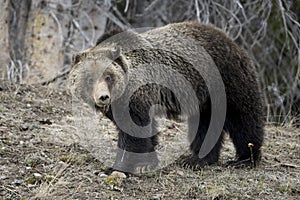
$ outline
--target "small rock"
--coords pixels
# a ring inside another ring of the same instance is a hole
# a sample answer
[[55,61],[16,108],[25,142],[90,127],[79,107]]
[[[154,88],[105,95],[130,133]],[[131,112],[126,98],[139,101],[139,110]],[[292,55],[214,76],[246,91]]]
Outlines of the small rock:
[[99,177],[104,178],[108,176],[107,174],[103,173],[102,172],[99,176]]
[[11,183],[18,186],[22,184],[24,182],[22,180],[18,180],[16,179]]
[[185,175],[183,171],[179,170],[177,172],[178,175],[183,177]]
[[36,187],[36,184],[28,184],[27,186],[28,188],[32,188]]
[[122,172],[117,171],[113,171],[110,176],[120,178],[127,178],[126,174],[125,174]]
[[23,125],[25,124],[21,125],[19,129],[21,130],[19,131],[26,131],[30,128],[29,127],[28,125]]
[[115,186],[114,185],[113,190],[120,192],[124,191],[123,190],[123,188],[121,187]]
[[34,177],[37,179],[41,179],[42,177],[42,175],[38,173],[33,173]]

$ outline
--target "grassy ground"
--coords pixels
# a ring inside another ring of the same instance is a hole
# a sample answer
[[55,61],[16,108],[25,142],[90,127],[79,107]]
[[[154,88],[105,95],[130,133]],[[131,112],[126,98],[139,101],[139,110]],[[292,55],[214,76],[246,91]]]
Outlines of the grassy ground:
[[[208,167],[200,171],[194,171],[182,168],[174,164],[156,172],[137,176],[132,175],[125,179],[114,177],[105,177],[99,176],[106,166],[89,150],[78,143],[78,138],[72,136],[76,131],[73,125],[74,120],[72,116],[71,99],[64,91],[54,91],[41,87],[23,86],[19,87],[0,87],[0,196],[4,199],[133,199],[300,199],[300,129],[282,128],[267,126],[262,161],[256,169],[239,169],[225,168],[222,164],[234,156],[234,149],[228,138],[225,143],[219,165]],[[115,142],[115,129],[106,119],[102,118],[101,122],[103,126],[102,134],[106,135]],[[178,132],[178,127],[171,127],[166,130],[172,133]]]

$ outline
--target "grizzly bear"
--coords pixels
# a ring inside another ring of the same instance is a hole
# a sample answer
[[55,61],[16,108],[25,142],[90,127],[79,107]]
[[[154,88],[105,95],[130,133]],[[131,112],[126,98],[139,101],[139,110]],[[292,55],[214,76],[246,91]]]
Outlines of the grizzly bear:
[[[260,159],[264,133],[263,129],[264,123],[263,102],[255,69],[250,59],[245,51],[234,43],[224,32],[210,25],[206,25],[195,22],[183,22],[168,25],[139,33],[130,31],[116,35],[98,44],[92,48],[76,54],[73,60],[74,64],[69,79],[72,93],[102,112],[106,116],[113,121],[119,130],[118,137],[118,149],[113,169],[125,172],[135,172],[141,168],[154,169],[160,164],[156,154],[156,147],[158,143],[157,123],[154,116],[163,115],[170,119],[179,120],[181,115],[186,115],[189,127],[189,138],[191,154],[180,161],[185,166],[195,168],[201,168],[218,162],[220,151],[225,133],[228,133],[236,149],[236,159],[227,163],[233,167],[255,166]],[[203,145],[204,151],[200,150]],[[210,127],[213,122],[214,126]]]

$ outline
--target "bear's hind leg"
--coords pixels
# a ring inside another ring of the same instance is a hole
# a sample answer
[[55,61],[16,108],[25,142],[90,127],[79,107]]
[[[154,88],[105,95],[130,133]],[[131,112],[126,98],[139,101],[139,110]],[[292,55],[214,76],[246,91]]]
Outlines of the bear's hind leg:
[[236,151],[236,161],[229,161],[226,165],[232,166],[238,168],[250,166],[256,166],[260,159],[261,155],[261,151],[260,149],[262,145],[263,141],[263,123],[259,116],[255,120],[255,116],[251,116],[248,114],[237,115],[237,112],[233,115],[229,115],[225,123],[225,129],[229,134],[235,147]]

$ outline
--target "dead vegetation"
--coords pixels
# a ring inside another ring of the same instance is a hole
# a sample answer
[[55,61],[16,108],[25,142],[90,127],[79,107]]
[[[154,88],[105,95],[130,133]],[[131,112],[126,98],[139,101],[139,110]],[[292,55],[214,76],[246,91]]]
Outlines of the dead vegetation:
[[[137,199],[297,199],[300,195],[300,130],[295,128],[266,126],[266,139],[263,149],[263,156],[261,164],[256,169],[233,169],[222,166],[226,160],[233,158],[234,152],[233,145],[226,140],[219,166],[208,167],[200,171],[194,171],[182,168],[174,164],[155,172],[127,178],[112,178],[102,177],[101,172],[106,168],[103,164],[93,153],[82,146],[70,136],[75,133],[72,116],[71,99],[64,91],[52,91],[44,87],[25,86],[1,88],[0,99],[0,194],[3,199]],[[104,127],[102,134],[109,135],[114,135],[114,128],[103,118],[101,122]],[[173,132],[178,132],[177,125],[163,130]]]

